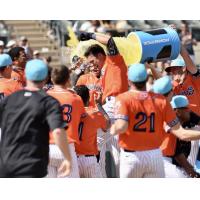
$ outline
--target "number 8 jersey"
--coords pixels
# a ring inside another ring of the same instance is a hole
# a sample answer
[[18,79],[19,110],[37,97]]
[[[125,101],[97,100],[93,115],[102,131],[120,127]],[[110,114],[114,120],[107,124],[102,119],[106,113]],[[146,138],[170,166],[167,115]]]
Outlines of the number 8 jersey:
[[[68,142],[71,143],[79,143],[78,128],[82,115],[86,114],[85,113],[85,109],[82,100],[78,95],[73,92],[66,89],[58,88],[53,88],[49,90],[48,91],[47,93],[52,96],[58,100],[61,106],[61,108],[63,112],[63,116],[64,120],[68,125],[67,134]],[[51,144],[54,143],[54,140],[51,133],[50,136],[50,142]]]
[[128,150],[137,151],[142,151],[155,149],[159,147],[164,137],[163,130],[163,123],[166,122],[169,127],[172,127],[178,123],[178,120],[171,106],[167,101],[164,96],[150,92],[142,91],[131,90],[117,96],[115,104],[115,119],[122,119],[128,121],[128,128],[126,132],[119,135],[119,143],[120,147]]

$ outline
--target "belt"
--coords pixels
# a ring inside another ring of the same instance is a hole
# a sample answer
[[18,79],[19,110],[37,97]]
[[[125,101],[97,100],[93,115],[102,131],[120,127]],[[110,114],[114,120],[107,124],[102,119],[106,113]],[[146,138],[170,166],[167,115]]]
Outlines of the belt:
[[97,162],[99,162],[100,158],[100,150],[97,155],[77,155],[77,158],[81,156],[87,157],[91,157],[95,156],[97,158]]
[[124,149],[123,148],[124,152],[135,152],[137,151],[131,150]]
[[77,157],[83,156],[86,157],[90,157],[95,156],[97,155],[77,155]]

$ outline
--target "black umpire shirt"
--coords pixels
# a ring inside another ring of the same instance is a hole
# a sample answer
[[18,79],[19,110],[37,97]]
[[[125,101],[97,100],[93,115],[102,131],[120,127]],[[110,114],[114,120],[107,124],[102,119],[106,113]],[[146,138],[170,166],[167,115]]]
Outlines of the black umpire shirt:
[[[176,150],[175,149],[175,153],[174,157],[175,156],[179,155],[183,153],[187,159],[188,155],[189,156],[191,149],[191,142],[189,141],[183,141],[179,139],[177,139]],[[194,113],[195,112],[190,112],[190,120],[186,122],[185,121],[182,125],[183,128],[191,128],[196,126],[194,125],[198,125],[200,121],[200,116]],[[173,159],[173,163],[177,165],[178,166],[180,165],[175,161],[177,160]]]
[[53,97],[49,96],[43,91],[35,91],[21,90],[5,98],[0,104],[0,124],[1,130],[0,153],[0,177],[42,177],[46,176],[49,156],[49,131],[58,128],[63,128],[67,125],[63,122],[62,113],[59,103]]

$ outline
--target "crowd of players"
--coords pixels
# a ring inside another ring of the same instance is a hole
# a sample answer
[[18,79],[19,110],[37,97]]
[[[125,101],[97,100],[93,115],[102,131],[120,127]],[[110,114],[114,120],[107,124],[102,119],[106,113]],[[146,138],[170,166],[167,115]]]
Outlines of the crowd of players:
[[[86,51],[83,59],[78,56],[73,57],[71,66],[48,67],[43,60],[36,58],[30,58],[23,47],[16,46],[11,48],[8,52],[0,55],[0,97],[1,101],[0,112],[1,139],[0,146],[0,177],[48,177],[97,178],[114,177],[147,178],[162,177],[173,178],[200,177],[199,173],[195,169],[195,163],[198,158],[200,131],[199,127],[200,119],[200,92],[199,88],[200,78],[200,72],[195,65],[184,46],[181,47],[180,57],[165,65],[165,74],[161,73],[150,63],[138,63],[127,66],[119,52],[112,36],[85,32],[81,32],[78,36],[80,41],[95,40],[106,46],[107,54],[99,44],[91,45]],[[152,84],[151,78],[156,80]]]

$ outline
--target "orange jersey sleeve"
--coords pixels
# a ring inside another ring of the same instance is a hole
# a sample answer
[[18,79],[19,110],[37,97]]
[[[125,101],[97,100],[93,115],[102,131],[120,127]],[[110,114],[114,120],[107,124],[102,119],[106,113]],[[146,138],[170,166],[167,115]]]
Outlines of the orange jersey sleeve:
[[23,70],[13,70],[11,73],[11,79],[15,80],[16,81],[22,85],[23,86],[25,86],[26,82],[25,78],[25,74]]
[[79,125],[79,138],[80,142],[79,144],[75,144],[75,149],[77,154],[80,155],[96,155],[98,154],[97,141],[97,129],[101,128],[104,129],[106,128],[106,120],[102,114],[98,111],[95,109],[90,107],[90,108],[87,109],[87,113],[86,117],[82,118],[82,119]]
[[87,81],[87,79],[85,75],[81,75],[78,80],[76,84],[77,85],[86,85]]
[[6,79],[2,78],[1,80],[0,78],[0,92],[2,97],[5,96],[7,96],[21,89],[22,89],[21,83],[20,85],[18,82],[17,82],[11,79]]
[[120,147],[130,150],[139,151],[149,150],[159,148],[163,140],[163,123],[165,122],[171,127],[175,125],[178,121],[175,114],[170,105],[162,95],[158,95],[150,92],[129,91],[118,96],[116,100],[115,107],[115,119],[122,119],[128,121],[128,130],[124,133],[119,135],[119,143]]
[[[63,112],[63,117],[67,124],[68,124],[67,135],[69,143],[79,143],[78,130],[78,128],[82,115],[84,115],[85,111],[84,106],[82,100],[79,96],[72,92],[67,90],[62,90],[50,89],[47,93],[55,98],[60,102],[61,108]],[[52,144],[53,140],[52,137],[50,137],[50,141]]]
[[106,97],[111,96],[116,96],[121,93],[125,92],[129,89],[128,88],[127,67],[122,56],[119,54],[118,54],[114,56],[108,56],[106,57],[105,68],[105,72],[102,79],[103,93],[103,95],[102,100],[105,101]]

